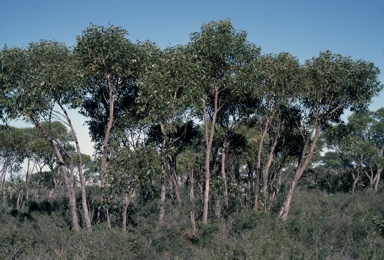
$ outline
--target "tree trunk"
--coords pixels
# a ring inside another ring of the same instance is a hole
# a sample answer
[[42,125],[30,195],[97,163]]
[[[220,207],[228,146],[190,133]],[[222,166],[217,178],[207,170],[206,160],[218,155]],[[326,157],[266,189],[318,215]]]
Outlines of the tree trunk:
[[272,164],[274,157],[274,152],[277,145],[278,138],[279,136],[277,135],[274,140],[270,151],[267,163],[263,169],[262,173],[263,177],[263,185],[262,192],[265,206],[264,204],[265,209],[266,209],[270,206],[266,205],[269,204],[269,198],[270,194],[269,193],[268,188],[270,185],[270,174],[269,174]]
[[5,183],[6,175],[8,168],[8,159],[5,155],[4,160],[4,162],[3,167],[1,172],[0,185],[0,190],[2,190]]
[[378,191],[378,186],[380,181],[382,170],[381,166],[379,165],[378,164],[378,169],[375,177],[374,184],[374,190],[377,191]]
[[354,179],[352,187],[352,193],[355,192],[357,184],[360,178],[360,176],[355,177],[357,178],[352,178]]
[[311,135],[307,136],[306,143],[302,152],[301,156],[300,161],[296,170],[295,176],[292,182],[286,198],[280,211],[279,216],[282,220],[286,220],[288,216],[293,195],[295,189],[299,180],[309,164],[315,152],[315,150],[320,133],[321,129],[319,124],[316,124],[313,129],[315,131],[313,139],[308,153],[306,152]]
[[212,148],[212,144],[215,130],[216,118],[218,110],[218,96],[219,92],[218,90],[218,86],[215,86],[215,87],[214,110],[210,128],[209,129],[208,122],[208,116],[205,105],[204,103],[204,112],[205,134],[206,143],[205,166],[205,185],[204,196],[203,217],[203,222],[205,225],[208,221],[209,198],[210,184],[210,157]]
[[163,160],[161,167],[161,187],[160,202],[160,206],[159,219],[160,223],[163,223],[163,221],[165,213],[165,206],[166,188],[166,174],[165,169],[164,162]]
[[179,205],[181,205],[181,198],[179,190],[179,183],[176,170],[176,159],[173,155],[172,157],[172,161],[168,162],[170,163],[171,173],[172,182],[174,187],[175,193],[176,198]]
[[189,192],[190,198],[191,208],[190,212],[190,216],[193,233],[194,234],[196,234],[197,228],[196,229],[195,211],[195,204],[194,199],[195,201],[194,194],[194,172],[193,167],[190,171],[190,194]]
[[35,125],[46,140],[50,142],[51,146],[54,148],[55,154],[59,162],[58,162],[65,181],[66,186],[67,194],[69,198],[69,202],[71,211],[72,221],[72,227],[75,232],[80,231],[80,227],[78,219],[77,211],[76,198],[74,189],[73,176],[71,176],[71,172],[69,176],[68,175],[68,169],[65,164],[63,157],[58,146],[59,145],[57,141],[56,140],[52,140],[42,127],[38,117],[36,116],[31,117],[31,118]]
[[30,163],[31,158],[28,158],[27,167],[25,183],[25,199],[23,203],[23,207],[28,204],[29,198],[29,184],[32,172],[35,167],[35,162],[36,164],[35,160],[31,170]]
[[123,200],[123,204],[122,221],[123,221],[122,226],[122,231],[125,232],[126,232],[127,224],[127,212],[131,199],[131,197],[127,194],[125,194]]
[[227,210],[229,205],[228,198],[228,185],[227,181],[225,168],[226,162],[226,154],[229,144],[229,142],[225,139],[223,143],[222,151],[221,156],[221,174],[224,186],[223,190],[224,202],[225,207]]
[[255,211],[257,209],[258,209],[259,200],[260,184],[260,178],[259,171],[255,170],[255,174],[254,189],[254,203],[253,203]]
[[70,127],[72,135],[74,139],[76,147],[76,151],[78,160],[78,166],[77,164],[79,175],[81,192],[82,204],[84,219],[87,229],[91,230],[92,229],[91,220],[88,210],[87,200],[85,184],[85,180],[83,170],[82,156],[81,151],[76,132],[70,119],[65,108],[64,107],[60,105],[61,108],[65,115],[67,121]]

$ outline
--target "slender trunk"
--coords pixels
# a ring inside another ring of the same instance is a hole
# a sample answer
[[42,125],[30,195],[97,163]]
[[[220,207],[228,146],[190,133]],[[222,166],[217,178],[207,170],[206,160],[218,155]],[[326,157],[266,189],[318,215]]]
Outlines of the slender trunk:
[[190,216],[193,233],[194,234],[196,234],[197,228],[196,229],[195,211],[195,206],[194,199],[195,201],[194,194],[194,172],[193,167],[190,171],[190,194],[189,192],[190,198],[191,208],[190,212]]
[[308,147],[309,141],[311,137],[311,135],[308,136],[306,140],[306,144],[303,151],[301,155],[300,162],[296,170],[295,176],[292,182],[286,198],[280,211],[279,216],[282,220],[286,220],[287,219],[291,203],[294,192],[295,189],[299,180],[309,164],[315,152],[315,150],[320,133],[321,129],[319,124],[316,124],[313,129],[315,131],[313,139],[308,154],[306,151],[306,147]]
[[205,135],[206,143],[205,166],[205,184],[204,197],[203,218],[203,222],[205,225],[208,221],[209,198],[210,184],[210,157],[212,148],[212,144],[215,130],[216,118],[218,110],[218,96],[219,92],[218,90],[218,86],[215,86],[215,87],[214,110],[210,128],[209,129],[208,122],[208,116],[205,105],[204,103],[204,107]]
[[178,203],[178,205],[181,205],[181,196],[179,190],[179,183],[176,170],[176,156],[173,155],[169,160],[168,162],[169,164],[169,168],[171,183],[172,186],[173,184],[176,199]]
[[179,190],[179,186],[176,173],[174,171],[172,175],[172,180],[175,191],[175,195],[178,203],[180,205],[182,201],[181,202],[181,198]]
[[166,188],[166,174],[165,169],[164,162],[162,159],[161,172],[161,187],[160,202],[160,206],[159,219],[160,223],[163,223],[163,221],[165,213],[165,206]]
[[6,175],[8,168],[8,159],[5,155],[4,162],[1,174],[0,183],[0,190],[4,188],[3,187],[5,183]]
[[105,179],[107,160],[108,159],[109,141],[110,135],[113,124],[114,118],[114,97],[113,93],[114,87],[113,83],[111,80],[109,75],[108,74],[107,78],[109,90],[108,96],[109,100],[109,112],[106,126],[104,135],[102,156],[101,163],[101,185],[103,188],[105,183],[104,177]]
[[[258,154],[256,168],[256,174],[258,177],[262,176],[263,185],[261,191],[262,191],[262,195],[266,198],[266,194],[268,185],[269,184],[268,175],[269,171],[263,170],[263,172],[262,173],[261,166],[262,154],[264,142],[267,134],[269,130],[276,110],[272,110],[271,114],[270,114],[266,120],[264,127],[261,132],[262,132],[261,135],[258,148]],[[255,200],[254,208],[257,208],[257,203],[259,203]]]
[[360,160],[356,160],[358,161],[357,168],[357,175],[356,175],[352,172],[353,183],[352,186],[352,193],[355,192],[358,182],[360,179],[362,164]]
[[61,108],[65,115],[67,121],[70,127],[72,135],[74,139],[76,147],[77,158],[78,160],[78,166],[77,164],[79,175],[81,191],[82,205],[84,217],[85,222],[87,229],[91,230],[92,229],[91,220],[88,210],[87,200],[85,184],[85,180],[84,176],[82,158],[81,151],[76,132],[70,119],[65,108],[64,107],[60,105]]
[[25,199],[23,203],[23,207],[28,204],[29,200],[29,185],[32,172],[35,167],[36,161],[33,162],[33,166],[31,168],[30,164],[31,158],[28,158],[27,167],[25,183]]
[[70,195],[70,205],[72,217],[72,219],[76,221],[73,223],[75,231],[79,231],[80,229],[77,211],[77,206],[75,189],[74,180],[74,166],[73,159],[71,156],[70,161],[70,167],[65,167],[67,172],[65,179],[68,184],[67,184]]
[[254,204],[254,209],[258,209],[259,200],[260,184],[260,178],[259,171],[255,170],[255,174],[254,189],[254,201],[253,206]]
[[122,221],[123,221],[122,226],[122,231],[125,232],[126,232],[127,224],[127,211],[131,201],[131,195],[125,194],[123,200],[123,204]]
[[269,171],[270,173],[270,168],[271,168],[274,157],[274,152],[277,145],[277,143],[279,135],[277,135],[274,140],[270,151],[267,163],[264,168],[262,173],[264,182],[263,181],[263,185],[262,192],[265,203],[265,207],[267,210],[269,202],[269,197],[270,195],[268,191],[268,187],[270,186],[270,179],[269,181],[270,176]]
[[227,181],[225,168],[226,162],[226,152],[228,148],[229,144],[229,142],[225,139],[223,143],[222,151],[221,156],[221,174],[224,186],[223,190],[224,202],[225,207],[227,210],[229,205],[228,198],[228,185]]
[[357,184],[360,178],[360,176],[355,177],[357,178],[353,177],[354,180],[352,186],[352,193],[355,192]]
[[247,189],[248,189],[246,201],[247,205],[251,205],[252,192],[253,188],[254,180],[253,174],[254,170],[250,161],[247,161],[248,172]]
[[382,168],[379,168],[377,171],[376,178],[375,176],[375,181],[374,190],[377,191],[378,191],[378,186],[380,181],[382,170]]
[[222,218],[221,217],[221,204],[219,195],[217,195],[215,201],[215,217],[218,219]]
[[[261,167],[262,153],[264,141],[269,128],[270,120],[269,118],[268,118],[264,128],[261,135],[258,148],[258,152],[256,168],[256,173],[255,177],[259,178],[261,174]],[[262,175],[263,179],[262,178],[263,184],[262,192],[264,192],[264,187],[267,187],[268,185],[268,179],[264,178],[264,175]],[[255,195],[254,208],[256,209],[258,206],[258,194],[256,194],[256,189],[255,191]],[[256,183],[256,181],[258,182],[260,180],[255,180]],[[259,187],[256,188],[259,189]],[[257,197],[257,201],[256,199]]]
[[55,154],[59,162],[58,162],[65,181],[66,186],[67,194],[69,198],[69,203],[71,211],[72,223],[72,227],[74,231],[80,231],[80,227],[77,213],[77,209],[76,200],[73,182],[73,175],[72,177],[70,173],[68,177],[68,168],[67,168],[60,150],[58,146],[58,142],[56,140],[52,140],[42,127],[38,117],[36,116],[31,117],[31,118],[35,125],[46,140],[50,142],[51,146],[54,148]]
[[370,166],[370,170],[369,172],[365,170],[364,172],[366,176],[369,180],[369,189],[372,190],[374,185],[374,172],[372,166]]

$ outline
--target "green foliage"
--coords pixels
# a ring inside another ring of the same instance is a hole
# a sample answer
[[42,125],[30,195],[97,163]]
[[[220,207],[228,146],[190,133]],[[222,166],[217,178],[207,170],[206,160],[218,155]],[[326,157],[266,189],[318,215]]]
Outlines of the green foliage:
[[[383,87],[378,80],[379,70],[371,63],[325,51],[301,64],[289,53],[260,55],[260,48],[247,41],[246,32],[235,30],[229,20],[204,23],[199,32],[192,33],[188,45],[170,47],[162,50],[152,43],[131,43],[124,28],[113,26],[106,27],[90,25],[78,38],[73,52],[63,44],[52,41],[33,42],[26,48],[4,48],[0,53],[0,86],[4,94],[0,99],[0,118],[5,120],[19,118],[32,122],[39,128],[20,129],[4,126],[0,128],[1,197],[0,212],[0,258],[105,258],[150,259],[161,258],[234,259],[321,258],[379,258],[383,253],[383,193],[379,184],[383,167],[384,127],[384,109],[371,112],[363,109]],[[63,116],[56,111],[57,106],[63,109],[65,123],[70,124],[62,105],[77,108],[87,117],[89,129],[99,151],[104,151],[105,170],[92,165],[100,165],[98,152],[94,161],[88,156],[81,155],[88,176],[97,182],[104,176],[103,189],[97,186],[87,187],[87,203],[93,218],[93,231],[74,234],[70,229],[71,218],[68,208],[85,208],[77,195],[77,205],[71,205],[59,186],[53,185],[52,180],[63,180],[56,176],[58,164],[53,158],[52,144],[57,144],[63,155],[62,165],[77,164],[72,136],[58,118]],[[300,190],[294,197],[291,214],[285,223],[275,219],[295,170],[304,165],[304,178],[299,183]],[[204,182],[204,168],[211,170],[211,199],[208,205],[211,218],[207,224],[201,223]],[[20,166],[25,158],[40,165],[40,172],[22,175]],[[112,227],[107,230],[98,216],[100,206],[108,208]],[[376,193],[365,192],[348,194],[351,187],[375,186]],[[123,209],[128,211],[128,227],[125,233],[120,232]],[[345,124],[340,121],[341,114],[348,108],[355,111]],[[334,150],[318,157],[313,153],[325,145]],[[159,223],[159,204],[166,209],[164,219]],[[256,195],[259,196],[259,209],[250,210]],[[162,188],[166,188],[166,201],[159,203]],[[128,208],[121,207],[126,196],[131,200]],[[313,156],[317,161],[312,164],[303,162]],[[317,140],[317,134],[322,134],[319,144],[310,148]],[[19,203],[26,198],[27,190],[31,197],[27,203]],[[175,199],[176,187],[180,195],[179,202]],[[213,138],[207,138],[210,127]],[[11,178],[6,178],[7,172],[13,172]],[[267,191],[259,191],[267,183]],[[46,164],[50,171],[41,170]],[[221,212],[215,216],[214,208]]]
[[[96,143],[99,148],[104,139],[105,131],[105,126],[108,121],[110,111],[115,118],[123,118],[125,114],[129,112],[136,97],[137,91],[136,81],[137,77],[140,59],[139,58],[140,49],[126,38],[127,31],[121,27],[111,26],[106,28],[101,26],[91,25],[83,31],[82,35],[77,37],[77,43],[74,49],[74,54],[77,61],[78,74],[82,77],[84,85],[81,97],[82,102],[80,112],[84,115],[89,118],[88,123],[92,138]],[[115,120],[114,125],[123,123],[119,120]]]
[[370,193],[342,194],[328,195],[319,191],[301,189],[296,193],[291,215],[287,222],[277,219],[275,214],[246,210],[232,214],[225,220],[213,220],[206,225],[198,225],[198,233],[192,233],[189,221],[182,208],[168,206],[170,210],[164,220],[164,225],[158,225],[157,220],[156,204],[148,205],[136,210],[127,232],[123,233],[118,229],[113,228],[107,230],[101,226],[95,226],[92,232],[73,233],[70,229],[63,208],[58,208],[49,215],[42,208],[43,203],[39,204],[40,210],[28,212],[17,211],[1,206],[0,223],[0,255],[1,259],[16,258],[75,258],[82,259],[97,258],[154,259],[163,258],[178,259],[247,259],[257,257],[262,259],[319,258],[379,259],[383,253],[384,239],[378,233],[382,225],[382,216],[384,209],[380,202],[383,198],[383,193],[376,194]]

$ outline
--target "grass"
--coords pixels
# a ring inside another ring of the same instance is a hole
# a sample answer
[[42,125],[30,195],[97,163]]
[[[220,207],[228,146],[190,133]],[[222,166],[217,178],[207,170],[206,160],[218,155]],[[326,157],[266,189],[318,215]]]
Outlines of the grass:
[[250,209],[231,214],[226,219],[212,220],[206,226],[199,222],[197,234],[192,233],[190,223],[185,209],[170,206],[163,225],[158,224],[156,207],[150,206],[131,212],[131,221],[127,232],[123,233],[118,226],[109,229],[95,224],[92,232],[82,231],[76,234],[70,230],[68,220],[61,210],[49,214],[40,211],[28,212],[17,212],[2,205],[0,209],[0,259],[381,259],[384,254],[384,241],[381,224],[384,216],[383,193],[364,192],[352,194],[342,193],[331,195],[314,190],[306,190],[302,188],[296,192],[288,220],[284,222],[278,219],[276,213],[256,212]]

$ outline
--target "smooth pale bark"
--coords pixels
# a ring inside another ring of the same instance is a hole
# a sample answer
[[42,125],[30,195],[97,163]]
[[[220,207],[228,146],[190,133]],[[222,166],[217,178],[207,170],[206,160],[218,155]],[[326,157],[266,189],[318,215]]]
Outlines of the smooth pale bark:
[[195,204],[194,199],[195,201],[194,190],[194,172],[193,167],[190,171],[190,190],[189,194],[191,206],[190,214],[190,218],[193,232],[193,234],[196,234],[197,228],[196,229],[195,211]]
[[29,185],[32,172],[35,167],[36,161],[34,161],[32,168],[31,165],[31,158],[28,158],[27,167],[25,183],[25,199],[23,203],[23,208],[27,203],[28,205],[29,197]]
[[8,158],[6,157],[5,156],[3,166],[1,174],[0,183],[0,189],[2,189],[4,185],[6,177],[6,175],[8,168]]
[[215,86],[214,109],[211,124],[210,128],[209,129],[208,122],[208,116],[205,105],[204,103],[204,112],[205,134],[206,145],[205,164],[205,186],[204,195],[203,216],[203,222],[205,225],[208,221],[209,200],[210,184],[210,157],[212,148],[212,144],[215,131],[216,117],[217,117],[218,109],[218,95],[219,93],[218,86]]
[[101,162],[101,187],[103,188],[105,184],[105,179],[107,162],[109,149],[109,142],[111,130],[113,125],[114,117],[114,85],[111,79],[110,80],[111,75],[107,75],[107,80],[109,91],[108,95],[109,101],[109,111],[106,128],[105,129],[103,144],[103,148]]
[[376,174],[374,182],[374,190],[377,191],[378,191],[378,186],[380,181],[381,175],[383,168],[382,170],[381,166],[377,166],[379,167]]
[[225,139],[223,143],[221,157],[221,174],[224,186],[223,188],[224,204],[227,209],[228,209],[229,204],[228,199],[228,185],[227,181],[225,168],[226,162],[226,153],[229,146],[229,142]]
[[178,204],[180,205],[182,201],[181,198],[181,196],[179,190],[179,186],[177,174],[174,166],[171,167],[173,173],[172,174],[172,182],[175,190],[175,194]]
[[164,216],[165,214],[165,206],[166,188],[166,172],[164,162],[164,158],[162,158],[161,173],[161,185],[160,202],[159,221],[161,223],[163,223]]
[[123,203],[122,220],[122,231],[125,232],[126,232],[127,222],[127,210],[130,203],[130,199],[128,195],[126,194],[125,194],[123,199]]
[[[260,177],[261,173],[261,163],[263,146],[266,135],[269,129],[270,123],[270,118],[268,118],[263,129],[262,128],[262,133],[260,139],[258,149],[258,154],[257,158],[256,171],[255,178],[257,178],[258,178],[257,180],[255,179],[255,183],[259,183],[259,177]],[[259,197],[259,185],[255,185],[254,189],[255,194],[254,201],[254,209],[257,209],[258,205]],[[268,181],[264,179],[263,180],[265,185],[268,185]]]
[[265,204],[264,202],[266,210],[270,205],[272,201],[271,200],[271,196],[269,190],[268,192],[268,188],[270,185],[270,169],[272,165],[273,162],[275,149],[277,145],[279,135],[277,135],[274,140],[271,147],[267,163],[263,169],[262,174],[264,182],[263,183],[262,193],[264,196]]
[[131,201],[131,199],[134,195],[135,193],[135,189],[130,189],[132,190],[128,193],[130,194],[124,194],[123,200],[123,204],[122,221],[122,231],[125,232],[126,232],[127,224],[127,211]]
[[294,178],[290,186],[287,196],[279,213],[279,217],[284,220],[288,219],[288,214],[290,209],[291,203],[293,197],[294,191],[297,185],[297,184],[304,172],[307,168],[315,152],[315,150],[319,137],[321,129],[320,125],[318,123],[314,125],[313,131],[314,129],[314,134],[313,139],[308,152],[306,151],[310,140],[311,135],[307,136],[305,145],[301,155],[300,161],[296,170]]
[[260,185],[260,175],[258,171],[256,170],[255,169],[254,186],[254,204],[253,202],[254,209],[257,209],[259,205],[259,201]]
[[33,115],[31,118],[35,125],[43,136],[52,146],[54,148],[55,154],[59,163],[60,169],[63,175],[65,182],[66,186],[67,194],[69,198],[69,204],[71,212],[71,217],[72,227],[75,232],[80,231],[79,219],[78,218],[77,211],[76,198],[74,188],[73,177],[70,172],[68,175],[68,168],[67,168],[62,155],[58,146],[60,144],[54,140],[52,140],[42,127],[38,117]]
[[83,170],[83,165],[82,160],[81,151],[76,132],[70,119],[65,108],[64,107],[60,105],[61,108],[64,113],[65,116],[69,126],[70,126],[71,132],[75,142],[78,162],[78,171],[79,175],[81,192],[82,204],[84,219],[87,229],[91,230],[92,229],[91,220],[88,209],[86,191],[85,184],[85,180]]
[[[161,223],[163,223],[163,221],[165,214],[165,208],[166,188],[166,178],[167,174],[166,172],[168,166],[168,171],[170,166],[167,159],[166,160],[166,156],[164,153],[164,148],[166,145],[166,140],[165,130],[163,125],[160,121],[161,132],[162,131],[164,138],[163,137],[161,156],[161,185],[160,202],[159,221]],[[171,184],[170,187],[172,186]]]
[[[374,182],[374,190],[377,191],[378,191],[378,186],[381,178],[381,174],[383,170],[382,165],[379,163],[377,163],[377,171]],[[384,150],[384,146],[380,149],[379,153],[381,158],[383,158]]]

